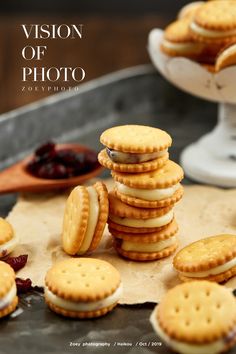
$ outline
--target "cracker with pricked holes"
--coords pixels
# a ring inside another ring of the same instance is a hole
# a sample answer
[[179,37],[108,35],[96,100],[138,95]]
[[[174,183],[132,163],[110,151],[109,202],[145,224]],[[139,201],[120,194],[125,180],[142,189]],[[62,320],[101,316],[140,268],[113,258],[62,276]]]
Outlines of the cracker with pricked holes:
[[166,164],[162,167],[154,171],[137,174],[123,173],[112,171],[112,176],[115,181],[122,183],[132,188],[149,189],[167,188],[172,186],[176,184],[182,180],[184,175],[183,169],[176,163],[170,160],[168,160]]
[[162,151],[166,149],[171,146],[172,140],[169,134],[162,130],[154,127],[145,126],[141,125],[124,125],[122,126],[117,126],[110,128],[103,132],[100,138],[101,143],[111,149],[124,152],[133,153],[149,153]]
[[[55,295],[61,299],[79,303],[82,302],[90,303],[105,299],[114,293],[119,287],[121,282],[120,275],[116,268],[109,263],[100,259],[88,258],[71,258],[56,263],[49,269],[46,275],[45,282],[48,289]],[[102,316],[113,309],[117,303],[115,299],[113,304],[97,310],[85,311],[68,310],[67,308],[60,307],[52,302],[45,292],[45,300],[49,307],[55,312],[64,316],[75,318],[89,318]]]
[[[161,328],[170,338],[185,343],[199,345],[209,344],[220,339],[225,339],[236,326],[236,302],[231,290],[212,282],[204,281],[193,281],[195,282],[184,283],[175,287],[168,291],[154,311],[154,321],[158,321]],[[227,339],[224,344],[227,345]]]
[[182,272],[199,272],[209,270],[218,266],[222,265],[236,257],[236,235],[223,234],[223,235],[212,236],[197,241],[188,245],[178,252],[173,260],[173,264],[176,270]]

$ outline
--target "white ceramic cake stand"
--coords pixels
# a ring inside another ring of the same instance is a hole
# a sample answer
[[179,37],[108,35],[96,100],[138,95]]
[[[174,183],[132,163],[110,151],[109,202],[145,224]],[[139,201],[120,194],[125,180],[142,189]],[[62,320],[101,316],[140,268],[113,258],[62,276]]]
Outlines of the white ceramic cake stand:
[[209,133],[200,138],[197,142],[190,145],[184,149],[181,155],[181,163],[187,176],[197,181],[224,187],[236,187],[236,66],[229,67],[216,74],[210,72],[194,61],[181,57],[172,58],[163,54],[160,50],[160,45],[163,35],[163,31],[159,29],[154,29],[149,33],[148,44],[148,48],[149,54],[154,65],[165,78],[173,84],[183,90],[207,100],[214,101],[219,103],[218,116],[218,121],[216,127]]

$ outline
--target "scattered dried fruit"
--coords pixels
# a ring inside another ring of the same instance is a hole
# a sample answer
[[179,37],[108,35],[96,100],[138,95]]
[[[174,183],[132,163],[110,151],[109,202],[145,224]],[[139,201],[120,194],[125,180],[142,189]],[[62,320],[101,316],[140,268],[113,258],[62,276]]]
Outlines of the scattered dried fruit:
[[42,145],[35,151],[35,155],[32,160],[28,163],[27,167],[27,171],[33,175],[40,178],[51,179],[62,179],[74,177],[92,170],[98,165],[97,154],[92,151],[78,152],[68,149],[63,149],[57,150],[56,146],[53,142],[49,142]]
[[6,257],[8,258],[4,259],[4,262],[8,263],[14,270],[15,272],[19,270],[24,267],[27,262],[28,258],[28,255],[19,255],[21,256],[13,257]]
[[32,282],[29,278],[25,279],[20,278],[16,278],[15,280],[16,282],[17,290],[17,294],[20,294],[29,292],[32,288]]

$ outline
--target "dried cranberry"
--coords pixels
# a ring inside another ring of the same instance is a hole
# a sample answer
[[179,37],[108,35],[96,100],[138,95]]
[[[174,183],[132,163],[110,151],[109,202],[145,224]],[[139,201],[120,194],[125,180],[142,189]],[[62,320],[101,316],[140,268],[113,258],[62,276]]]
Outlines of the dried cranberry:
[[35,154],[35,155],[39,157],[44,157],[42,156],[48,155],[53,152],[55,151],[55,143],[54,143],[50,141],[42,145],[38,148],[36,149]]
[[84,153],[78,153],[71,150],[65,149],[63,150],[61,150],[57,151],[56,156],[56,160],[66,166],[75,168],[79,165],[77,164],[82,165],[84,162]]
[[24,267],[27,262],[28,256],[29,255],[19,255],[21,256],[13,257],[6,257],[8,258],[4,259],[4,262],[8,263],[14,270],[15,272],[19,270]]
[[89,151],[85,153],[85,167],[86,171],[89,171],[93,169],[97,166],[98,166],[97,154],[96,153],[92,151]]
[[26,293],[32,289],[32,282],[29,278],[25,279],[20,278],[16,278],[15,280],[16,282],[17,290],[17,294],[19,294]]
[[90,171],[98,165],[97,155],[94,151],[77,152],[70,149],[66,149],[56,150],[56,145],[52,142],[48,142],[37,149],[33,158],[27,165],[27,171],[37,177],[47,179],[62,179],[67,178],[74,177],[79,175]]
[[67,171],[65,167],[61,164],[51,162],[43,165],[38,169],[37,174],[38,177],[46,179],[60,179],[67,178]]

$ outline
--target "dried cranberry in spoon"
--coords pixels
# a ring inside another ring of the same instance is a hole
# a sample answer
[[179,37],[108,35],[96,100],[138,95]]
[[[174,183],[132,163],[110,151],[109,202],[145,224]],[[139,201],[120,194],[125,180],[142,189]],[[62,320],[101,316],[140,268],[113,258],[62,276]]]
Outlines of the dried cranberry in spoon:
[[78,176],[84,173],[86,173],[92,170],[98,166],[97,154],[93,151],[77,152],[70,149],[57,149],[55,143],[51,142],[48,142],[36,149],[35,154],[32,160],[28,163],[27,167],[27,171],[33,175],[40,178],[49,179],[64,179]]

